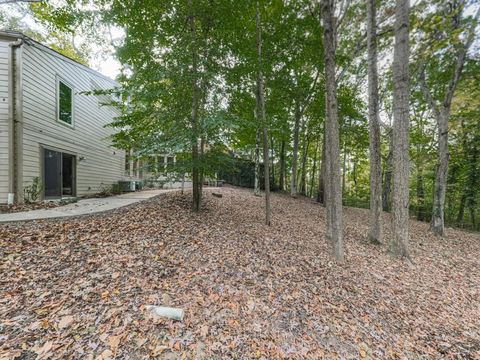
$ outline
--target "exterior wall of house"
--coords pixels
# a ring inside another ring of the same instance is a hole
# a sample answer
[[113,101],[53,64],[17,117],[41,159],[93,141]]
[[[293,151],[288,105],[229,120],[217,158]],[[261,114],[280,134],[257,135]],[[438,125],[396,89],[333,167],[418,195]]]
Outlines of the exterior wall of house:
[[[49,49],[38,45],[22,44],[16,63],[21,74],[18,86],[19,101],[17,114],[20,126],[21,147],[18,162],[20,173],[19,193],[37,177],[43,182],[43,149],[47,149],[75,155],[76,159],[76,196],[82,196],[99,192],[102,186],[113,184],[122,179],[124,173],[125,159],[124,151],[113,148],[109,136],[114,133],[114,129],[105,127],[118,113],[115,108],[101,105],[101,101],[97,96],[81,94],[98,88],[109,89],[115,86],[115,82],[71,60],[54,53]],[[8,140],[8,103],[8,99],[3,100],[8,94],[8,43],[0,40],[0,203],[7,202],[8,184]],[[57,83],[59,79],[73,88],[73,127],[57,119]]]
[[8,91],[9,87],[9,50],[8,42],[0,40],[0,203],[6,203],[9,190],[9,158],[10,154],[9,149],[9,95]]
[[[114,129],[104,127],[118,114],[116,109],[108,106],[102,106],[98,97],[80,93],[93,90],[98,86],[105,89],[112,88],[116,83],[64,58],[54,56],[43,49],[31,46],[24,46],[22,56],[23,131],[23,178],[24,186],[29,184],[35,176],[42,177],[42,147],[76,155],[77,163],[76,169],[77,189],[77,197],[98,192],[102,184],[109,185],[121,179],[124,171],[125,153],[112,147],[108,136],[113,135]],[[73,88],[74,97],[73,106],[73,127],[57,119],[57,82],[59,78]]]

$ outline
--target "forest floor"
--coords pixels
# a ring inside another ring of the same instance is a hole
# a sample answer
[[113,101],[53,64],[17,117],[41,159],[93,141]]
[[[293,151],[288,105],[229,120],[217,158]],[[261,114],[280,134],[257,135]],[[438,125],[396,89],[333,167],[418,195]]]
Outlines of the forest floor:
[[[204,359],[349,358],[459,358],[480,359],[480,235],[448,229],[448,240],[439,240],[430,235],[427,224],[411,221],[411,253],[415,264],[411,266],[391,257],[385,247],[367,243],[368,213],[365,209],[345,209],[346,264],[340,266],[333,261],[325,237],[325,208],[307,199],[292,199],[287,195],[273,194],[273,227],[263,225],[263,200],[247,190],[227,187],[220,190],[222,198],[213,197],[206,188],[204,208],[200,214],[190,212],[190,196],[177,193],[164,194],[150,200],[110,212],[86,217],[0,225],[0,359],[69,358],[103,359],[116,358]],[[180,307],[186,311],[182,322],[154,318],[144,307],[150,304]],[[389,238],[389,217],[385,214],[385,237]]]

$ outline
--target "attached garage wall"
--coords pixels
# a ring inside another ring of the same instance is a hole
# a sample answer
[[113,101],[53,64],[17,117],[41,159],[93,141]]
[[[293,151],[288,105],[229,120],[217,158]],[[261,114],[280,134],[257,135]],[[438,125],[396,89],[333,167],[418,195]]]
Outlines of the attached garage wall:
[[[105,89],[114,88],[114,82],[82,66],[62,57],[54,55],[46,49],[24,44],[22,48],[22,68],[21,89],[22,93],[23,143],[21,166],[23,173],[23,186],[29,185],[35,176],[42,179],[43,147],[76,155],[77,161],[77,195],[81,196],[98,192],[102,184],[111,184],[121,179],[123,175],[125,156],[124,152],[112,147],[109,137],[115,130],[103,127],[119,114],[115,108],[100,105],[97,96],[79,94],[83,92],[93,90],[92,84],[96,84]],[[72,127],[57,120],[57,78],[62,79],[74,88],[74,123]]]

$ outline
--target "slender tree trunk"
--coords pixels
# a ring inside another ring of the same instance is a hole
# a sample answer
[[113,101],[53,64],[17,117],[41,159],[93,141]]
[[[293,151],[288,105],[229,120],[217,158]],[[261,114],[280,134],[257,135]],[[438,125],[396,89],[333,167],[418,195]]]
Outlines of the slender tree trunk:
[[424,208],[425,198],[424,184],[423,177],[423,169],[420,163],[417,169],[417,176],[416,189],[418,206],[417,207],[417,220],[422,221],[426,220],[425,219],[425,206]]
[[336,23],[334,13],[334,0],[321,0],[321,8],[324,30],[325,78],[326,90],[326,147],[327,195],[326,199],[327,207],[327,235],[332,243],[335,257],[338,262],[344,262],[343,234],[343,217],[342,200],[341,179],[340,156],[338,110],[337,100],[335,59],[336,49]]
[[291,189],[290,187],[292,197],[297,197],[297,177],[298,155],[299,141],[300,123],[301,119],[300,106],[298,100],[295,100],[295,117],[293,143],[292,167],[291,170]]
[[468,156],[469,160],[469,169],[468,183],[466,187],[467,200],[466,202],[469,209],[471,222],[473,229],[476,229],[477,222],[476,222],[477,196],[480,181],[479,148],[477,144],[479,144],[480,137],[476,136],[472,139],[472,146],[468,147],[469,148],[469,152]]
[[325,126],[323,130],[322,141],[322,145],[321,162],[319,172],[319,180],[317,198],[317,202],[322,203],[320,204],[325,205],[325,188],[326,166],[326,152],[325,143],[326,145]]
[[[189,18],[189,22],[192,39],[191,53],[192,59],[192,105],[191,116],[192,134],[191,138],[192,156],[192,184],[193,202],[192,207],[195,212],[199,212],[200,208],[201,197],[199,159],[199,133],[198,114],[199,100],[198,77],[198,57],[195,44],[196,38],[196,32],[193,13]],[[190,8],[192,8],[192,0],[189,0]]]
[[477,228],[476,227],[476,207],[472,205],[470,206],[469,207],[470,217],[473,229]]
[[254,190],[254,195],[256,196],[260,196],[260,148],[261,136],[261,132],[260,128],[257,128],[256,135],[255,155],[255,159]]
[[265,224],[271,226],[270,196],[270,185],[269,162],[269,148],[268,129],[266,119],[264,89],[262,47],[262,29],[260,13],[260,6],[257,0],[256,22],[257,42],[257,60],[258,64],[257,75],[257,105],[259,121],[263,129],[263,152],[265,191]]
[[382,196],[382,205],[383,211],[390,212],[391,194],[392,177],[393,165],[393,131],[390,131],[389,140],[389,150],[385,164],[384,180]]
[[393,65],[393,113],[394,117],[393,138],[393,147],[395,150],[393,154],[393,237],[391,246],[391,250],[397,257],[410,259],[409,250],[409,145],[409,109],[410,87],[409,62],[409,0],[396,0],[395,21],[395,41]]
[[[199,165],[200,163],[199,170],[199,199],[199,203],[201,206],[203,195],[204,175],[204,167],[203,160],[204,162],[205,142],[205,138],[203,134],[201,136],[200,142],[200,146]],[[200,121],[200,125],[203,130],[204,126],[203,121]]]
[[279,187],[281,191],[284,191],[285,189],[285,140],[282,140],[281,142],[280,159],[280,166],[279,183]]
[[270,137],[270,158],[271,168],[270,166],[271,172],[271,188],[274,189],[275,189],[275,168],[274,149],[274,141],[273,137]]
[[346,151],[343,152],[342,170],[342,198],[345,193],[346,187]]
[[311,174],[310,184],[309,189],[309,197],[312,198],[313,196],[315,180],[315,178],[317,170],[317,162],[319,147],[319,143],[317,140],[317,143],[314,156],[312,169]]
[[367,32],[368,54],[368,84],[369,98],[368,102],[369,122],[370,158],[370,223],[369,238],[372,243],[382,243],[382,178],[381,155],[381,147],[379,111],[378,77],[377,62],[377,43],[376,34],[377,30],[376,17],[376,0],[367,0]]
[[306,140],[306,144],[305,142],[304,147],[302,155],[302,166],[301,170],[300,187],[300,192],[302,195],[306,195],[306,169],[307,161],[308,149],[310,142],[310,138],[307,133]]
[[463,222],[465,209],[466,201],[467,197],[465,192],[464,192],[461,197],[460,201],[459,210],[457,217],[457,225],[461,225]]

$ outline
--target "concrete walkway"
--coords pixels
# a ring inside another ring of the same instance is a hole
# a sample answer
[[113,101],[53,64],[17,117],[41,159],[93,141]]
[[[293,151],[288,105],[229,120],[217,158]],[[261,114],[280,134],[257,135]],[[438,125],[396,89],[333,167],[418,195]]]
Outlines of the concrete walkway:
[[22,212],[0,214],[0,223],[21,221],[68,217],[93,214],[115,209],[135,203],[146,200],[163,193],[175,191],[179,189],[159,189],[157,190],[147,190],[103,198],[98,198],[82,199],[77,202],[55,208],[47,209],[41,209]]

